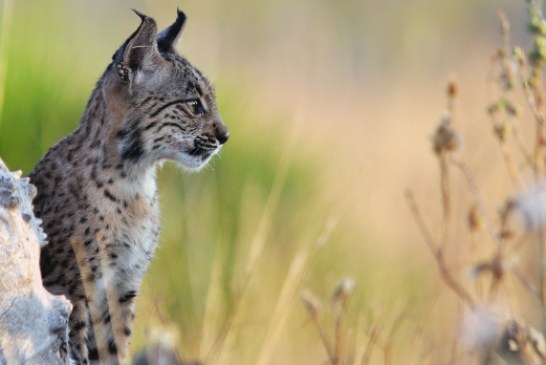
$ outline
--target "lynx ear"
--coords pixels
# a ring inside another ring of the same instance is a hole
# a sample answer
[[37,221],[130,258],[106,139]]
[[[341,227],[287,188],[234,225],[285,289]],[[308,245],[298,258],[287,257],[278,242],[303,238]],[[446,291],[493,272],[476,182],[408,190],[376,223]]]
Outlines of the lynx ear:
[[185,14],[179,9],[177,9],[177,18],[175,22],[167,28],[160,32],[157,37],[157,43],[159,51],[164,52],[173,52],[173,47],[179,36],[184,25],[186,18]]
[[135,10],[134,11],[141,19],[141,23],[139,27],[127,41],[123,50],[123,55],[122,59],[123,63],[133,70],[144,68],[161,58],[157,50],[156,36],[157,34],[157,28],[155,20]]

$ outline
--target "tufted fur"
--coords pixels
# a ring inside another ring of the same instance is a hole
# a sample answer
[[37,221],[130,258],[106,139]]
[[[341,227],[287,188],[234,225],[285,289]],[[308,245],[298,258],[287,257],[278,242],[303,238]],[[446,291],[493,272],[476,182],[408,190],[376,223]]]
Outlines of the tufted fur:
[[228,132],[217,111],[213,87],[201,72],[174,51],[173,45],[183,26],[185,15],[179,11],[177,21],[158,35],[155,20],[137,12],[142,23],[113,56],[113,60],[101,78],[92,94],[78,128],[50,149],[29,176],[39,190],[34,202],[36,215],[41,218],[50,243],[41,252],[41,267],[44,286],[53,293],[67,295],[74,307],[70,320],[70,335],[71,357],[79,364],[95,363],[118,364],[126,357],[132,327],[134,303],[144,274],[154,252],[159,230],[158,200],[154,164],[165,159],[174,160],[187,169],[200,169],[217,152],[228,137]]

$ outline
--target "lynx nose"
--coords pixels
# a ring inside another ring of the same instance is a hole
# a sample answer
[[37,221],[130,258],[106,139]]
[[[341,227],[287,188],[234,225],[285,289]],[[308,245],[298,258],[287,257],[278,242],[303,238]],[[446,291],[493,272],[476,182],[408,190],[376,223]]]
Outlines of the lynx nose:
[[215,136],[216,138],[220,144],[223,144],[227,141],[229,137],[229,133],[226,126],[222,123],[216,123],[214,124]]

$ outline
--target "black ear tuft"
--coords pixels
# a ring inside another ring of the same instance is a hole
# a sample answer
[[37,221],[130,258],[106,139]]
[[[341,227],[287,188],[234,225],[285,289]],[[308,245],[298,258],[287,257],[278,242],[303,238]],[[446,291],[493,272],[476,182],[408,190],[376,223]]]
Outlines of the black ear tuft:
[[[156,29],[155,20],[147,16],[135,9],[132,9],[135,14],[141,19],[141,23],[139,26],[129,37],[115,53],[112,58],[115,63],[124,62],[126,57],[129,45],[134,46],[134,43],[149,43],[146,45],[151,46],[154,40]],[[138,40],[134,38],[139,38]]]
[[173,52],[173,46],[180,34],[186,20],[186,15],[179,9],[177,9],[177,18],[175,22],[167,28],[160,32],[157,37],[157,42],[158,48],[160,52]]
[[147,19],[150,18],[139,11],[133,8],[132,10],[135,14],[139,16],[142,22],[143,22]]

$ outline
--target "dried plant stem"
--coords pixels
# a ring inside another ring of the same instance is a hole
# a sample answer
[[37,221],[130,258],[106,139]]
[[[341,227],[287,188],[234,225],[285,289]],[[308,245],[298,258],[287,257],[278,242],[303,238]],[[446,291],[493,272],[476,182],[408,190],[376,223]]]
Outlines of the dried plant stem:
[[542,76],[542,72],[541,68],[535,65],[532,71],[532,75],[526,81],[524,76],[522,77],[528,86],[524,88],[524,92],[527,103],[533,114],[535,121],[535,141],[532,159],[532,166],[535,177],[535,179],[542,179],[544,168],[544,148],[546,143],[546,139],[544,133],[544,127],[545,123],[542,108],[544,93],[541,83]]
[[423,329],[419,326],[416,330],[412,342],[412,348],[415,349],[420,349],[419,353],[415,352],[413,361],[409,364],[414,365],[422,365],[426,363],[424,360],[426,356],[427,349],[423,349],[424,342]]
[[463,162],[456,160],[452,160],[451,163],[460,170],[464,177],[466,181],[468,187],[473,196],[474,199],[479,208],[480,214],[486,225],[487,231],[499,248],[502,243],[497,230],[488,215],[482,200],[480,192],[478,187],[472,175],[469,170]]
[[334,353],[333,347],[328,337],[325,329],[322,323],[319,318],[313,318],[313,323],[314,323],[320,338],[327,353],[330,362],[332,362],[335,356]]
[[387,337],[384,350],[384,356],[385,360],[384,361],[385,365],[392,365],[392,346],[394,342],[394,337],[400,328],[402,324],[407,317],[407,310],[400,313],[395,319]]
[[426,227],[426,226],[411,192],[407,192],[406,195],[407,202],[413,217],[420,231],[424,238],[427,245],[431,251],[435,259],[441,276],[445,284],[458,296],[473,310],[476,310],[476,305],[473,299],[466,289],[453,278],[449,270],[445,261],[443,250],[437,246],[434,240]]
[[360,362],[360,365],[368,365],[370,361],[372,353],[380,333],[380,328],[377,324],[373,324],[370,331],[369,336],[369,337],[365,350]]
[[[221,299],[221,290],[220,292],[222,277],[222,260],[225,254],[222,249],[221,240],[220,239],[216,246],[206,298],[205,307],[202,325],[202,337],[200,347],[200,358],[205,359],[207,364],[211,363],[209,358],[211,354],[211,350],[218,339],[217,329],[217,325],[215,315],[222,306]],[[225,328],[221,328],[220,332],[225,331]],[[225,322],[223,324],[225,327]]]
[[342,364],[343,348],[344,342],[343,323],[343,311],[339,310],[336,316],[335,321],[335,336],[334,334],[335,341],[334,352],[332,360],[332,365],[338,365]]
[[[504,11],[499,11],[498,14],[501,26],[501,32],[503,39],[503,47],[500,53],[499,61],[501,69],[501,79],[503,82],[503,93],[502,100],[508,101],[511,100],[511,92],[515,83],[512,67],[514,59],[510,56],[512,51],[510,32],[510,23]],[[509,172],[512,181],[516,188],[523,190],[524,185],[515,163],[504,133],[498,135],[502,155]],[[512,130],[516,136],[516,140],[521,138],[517,129],[514,116],[518,114],[513,106],[505,106],[510,116],[510,125]],[[500,131],[504,130],[501,124],[494,120],[497,119],[493,117],[493,125],[497,127],[501,126]],[[522,154],[526,155],[525,147]],[[520,147],[523,144],[519,143]]]
[[[512,124],[512,132],[516,146],[522,156],[524,161],[527,165],[528,166],[532,166],[532,157],[530,153],[527,149],[526,147],[526,143],[519,130],[518,125],[515,121]],[[517,167],[516,170],[517,172]],[[519,176],[519,171],[518,174]]]
[[544,230],[543,225],[537,228],[538,244],[539,269],[540,270],[538,287],[540,304],[541,304],[542,325],[542,329],[543,333],[546,333],[546,308],[545,287],[546,275],[545,268],[544,243],[545,245],[544,236]]
[[[456,365],[458,362],[459,355],[460,343],[455,339],[452,343],[450,359],[449,364],[452,365]],[[456,333],[457,333],[457,337],[460,337],[461,329],[461,324],[460,326],[462,314],[461,308],[460,308],[459,309],[458,318],[457,322],[458,322]],[[458,302],[459,306],[460,307],[460,303],[459,304]]]
[[348,278],[341,281],[336,287],[333,292],[331,299],[332,312],[334,316],[334,349],[333,358],[331,358],[331,365],[337,365],[346,364],[349,354],[346,349],[348,345],[345,343],[346,335],[344,331],[343,321],[344,317],[347,313],[346,311],[349,299],[354,287],[354,279]]
[[274,310],[270,320],[260,352],[255,363],[257,365],[265,365],[269,363],[280,335],[283,327],[288,317],[290,303],[294,300],[297,289],[300,285],[308,262],[309,252],[307,248],[302,248],[296,255],[292,261],[282,287]]
[[224,362],[224,357],[235,340],[234,335],[232,330],[240,312],[244,292],[246,288],[242,288],[235,292],[233,296],[233,303],[225,317],[215,338],[206,356],[205,363],[210,364],[218,363],[219,364]]
[[442,247],[447,246],[448,242],[448,238],[450,215],[451,207],[450,196],[449,173],[449,168],[446,153],[439,154],[440,174],[441,191],[442,199],[443,221],[441,232],[441,238],[440,242]]
[[503,42],[504,48],[505,50],[509,51],[511,47],[510,36],[510,23],[507,16],[506,15],[505,11],[501,10],[497,11],[497,15],[499,19],[501,27],[501,34],[503,38]]
[[513,158],[512,154],[508,145],[505,141],[500,142],[501,153],[508,170],[510,177],[515,188],[521,191],[524,191],[524,186],[523,181],[520,175]]
[[540,113],[537,117],[535,141],[535,146],[533,158],[535,178],[539,180],[543,177],[544,167],[544,145],[546,141],[543,130],[544,128],[544,122],[543,118]]
[[[540,64],[533,65],[530,86],[530,93],[527,93],[527,98],[533,112],[535,119],[535,145],[533,159],[533,169],[535,177],[535,184],[539,185],[544,180],[544,164],[546,140],[545,131],[545,122],[543,110],[545,96],[542,84],[543,73]],[[546,334],[546,300],[545,296],[546,270],[544,262],[545,256],[545,246],[544,228],[540,225],[537,229],[537,240],[538,256],[540,260],[539,267],[539,283],[538,285],[541,308],[542,320],[542,331]]]
[[[544,148],[546,144],[546,139],[544,133],[544,126],[545,126],[543,113],[539,109],[538,103],[534,103],[537,109],[535,113],[536,123],[535,154],[534,152],[534,170],[536,183],[539,184],[543,180],[544,168]],[[545,243],[543,226],[542,225],[537,228],[538,250],[538,257],[540,258],[539,269],[539,291],[541,307],[542,321],[542,329],[543,333],[546,333],[546,301],[545,294],[546,270],[544,262],[545,256],[545,251],[544,247]],[[542,71],[537,67],[535,67],[536,79],[536,84],[534,88],[535,94],[535,100],[537,99],[541,100],[540,106],[542,106],[544,98],[544,92],[542,88],[542,82],[537,80],[542,80]]]
[[[542,118],[536,107],[536,103],[530,89],[528,85],[529,81],[529,77],[526,70],[527,64],[525,61],[520,64],[518,75],[519,73],[519,82],[524,85],[523,90],[524,95],[527,102],[527,106],[530,108],[534,118],[537,120],[543,119]],[[534,162],[536,153],[536,149],[532,152],[527,149],[528,143],[519,132],[519,129],[513,124],[512,130],[517,147],[524,159],[528,166],[535,170],[534,166]]]

